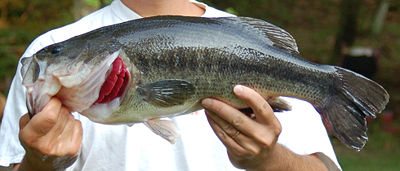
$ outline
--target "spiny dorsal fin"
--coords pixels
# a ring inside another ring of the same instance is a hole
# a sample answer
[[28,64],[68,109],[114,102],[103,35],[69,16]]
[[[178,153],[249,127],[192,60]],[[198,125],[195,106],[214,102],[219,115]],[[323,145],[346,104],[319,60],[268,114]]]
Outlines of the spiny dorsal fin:
[[169,107],[182,104],[189,98],[194,94],[194,86],[190,83],[184,80],[172,79],[164,80],[158,81],[151,83],[137,86],[138,93],[143,97],[143,100],[153,105],[164,107]]
[[236,17],[240,20],[246,23],[261,31],[273,42],[273,46],[286,50],[293,54],[299,54],[297,44],[294,38],[288,32],[283,29],[265,21],[248,17]]

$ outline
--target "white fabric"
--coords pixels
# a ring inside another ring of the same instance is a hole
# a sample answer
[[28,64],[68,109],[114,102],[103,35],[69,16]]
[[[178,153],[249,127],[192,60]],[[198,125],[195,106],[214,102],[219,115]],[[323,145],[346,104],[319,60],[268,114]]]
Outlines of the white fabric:
[[[136,124],[131,127],[123,125],[104,125],[91,122],[86,117],[74,114],[82,122],[83,130],[83,143],[79,159],[67,170],[179,170],[236,170],[229,161],[225,148],[215,135],[207,121],[203,110],[195,113],[176,117],[172,119],[176,123],[181,135],[176,144],[172,145],[153,133],[143,124]],[[322,153],[330,158],[340,168],[328,137],[319,115],[309,103],[291,98],[287,98],[293,108],[291,112],[275,113],[282,125],[282,132],[277,143],[282,144],[297,154],[303,154]],[[112,4],[91,14],[72,24],[47,32],[33,41],[26,51],[23,56],[30,56],[45,46],[58,42],[103,26],[114,24],[141,17],[118,0],[115,0]],[[18,119],[26,112],[24,88],[21,86],[20,63],[10,89],[4,114],[3,122],[0,129],[0,165],[5,166],[14,163],[20,163],[24,155],[24,150],[21,146],[18,137]],[[220,11],[198,2],[193,2],[206,10],[203,17],[221,17],[233,15]]]

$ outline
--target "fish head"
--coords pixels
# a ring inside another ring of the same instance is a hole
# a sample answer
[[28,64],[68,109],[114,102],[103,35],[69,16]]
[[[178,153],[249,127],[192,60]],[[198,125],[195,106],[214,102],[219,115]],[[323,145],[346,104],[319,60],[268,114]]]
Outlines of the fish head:
[[29,113],[34,114],[41,111],[53,96],[59,98],[66,107],[73,111],[81,112],[91,107],[98,100],[101,88],[105,82],[112,69],[112,65],[119,55],[121,51],[112,41],[94,41],[94,43],[86,41],[88,39],[79,37],[76,39],[72,39],[45,47],[32,56],[22,59],[22,65],[21,72],[23,79],[22,83],[26,89],[26,100]]

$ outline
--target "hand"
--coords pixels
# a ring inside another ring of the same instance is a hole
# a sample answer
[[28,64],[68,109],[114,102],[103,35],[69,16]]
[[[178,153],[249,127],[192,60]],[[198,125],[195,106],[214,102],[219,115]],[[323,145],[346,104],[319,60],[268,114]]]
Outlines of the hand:
[[273,111],[265,99],[252,89],[242,86],[235,86],[234,92],[237,97],[247,103],[254,112],[256,119],[252,119],[233,107],[220,101],[211,99],[204,99],[202,103],[206,110],[207,117],[212,128],[219,138],[227,148],[228,154],[231,161],[237,168],[254,169],[259,168],[268,163],[269,158],[275,150],[277,140],[282,128]]
[[31,120],[28,114],[23,115],[20,120],[20,130],[19,137],[22,144],[26,151],[25,156],[21,164],[20,169],[39,170],[53,170],[64,169],[71,165],[76,159],[81,146],[82,136],[82,127],[80,121],[76,120],[57,98],[52,98],[39,114],[38,112]]

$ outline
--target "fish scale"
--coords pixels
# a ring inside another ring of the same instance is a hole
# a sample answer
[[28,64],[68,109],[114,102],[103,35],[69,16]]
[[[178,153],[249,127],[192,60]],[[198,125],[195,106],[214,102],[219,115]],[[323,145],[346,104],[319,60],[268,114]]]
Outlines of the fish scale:
[[[43,75],[42,71],[51,70],[48,68],[57,68],[62,71],[67,65],[84,63],[84,67],[74,69],[80,71],[86,70],[89,72],[65,73],[71,78],[79,78],[96,79],[96,82],[83,80],[92,84],[88,98],[72,98],[70,102],[62,101],[66,104],[87,104],[86,108],[67,105],[71,110],[76,110],[96,122],[110,124],[128,124],[140,122],[146,122],[152,130],[161,126],[152,127],[150,123],[156,118],[169,117],[192,112],[201,109],[200,100],[207,97],[215,98],[237,107],[247,107],[247,105],[238,99],[232,92],[233,87],[238,84],[250,87],[266,98],[272,107],[281,110],[289,110],[290,106],[279,100],[279,96],[295,97],[310,102],[321,115],[325,126],[342,142],[349,147],[360,150],[367,141],[365,117],[378,115],[385,107],[389,100],[389,96],[385,89],[373,81],[349,70],[336,66],[314,64],[300,57],[297,45],[293,37],[283,29],[262,20],[246,17],[205,18],[174,16],[157,16],[130,21],[101,28],[56,44],[46,47],[24,62],[21,71],[24,76],[23,83],[27,89],[28,109],[33,108],[39,111],[50,95],[42,85],[55,84],[54,80],[38,80],[38,75]],[[116,58],[120,58],[127,70],[119,76],[119,80],[109,81],[106,76]],[[103,83],[111,95],[105,98],[106,102],[97,104],[104,94],[101,89]],[[60,86],[60,92],[65,92],[65,85],[55,85],[53,90]],[[73,90],[79,89],[79,84],[71,84]],[[156,129],[155,133],[170,132],[172,130],[161,131]],[[160,135],[169,140],[168,135]],[[109,86],[109,82],[117,86]]]

